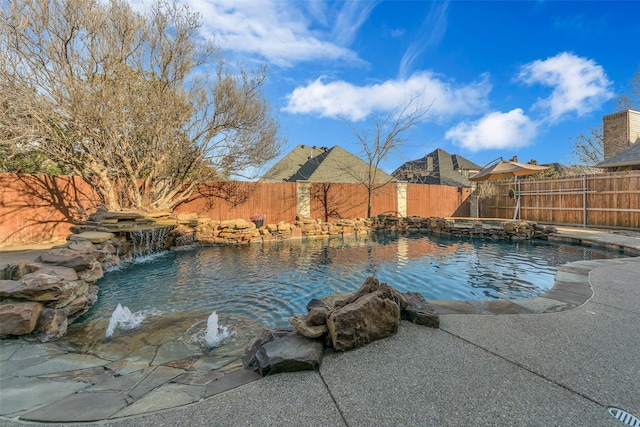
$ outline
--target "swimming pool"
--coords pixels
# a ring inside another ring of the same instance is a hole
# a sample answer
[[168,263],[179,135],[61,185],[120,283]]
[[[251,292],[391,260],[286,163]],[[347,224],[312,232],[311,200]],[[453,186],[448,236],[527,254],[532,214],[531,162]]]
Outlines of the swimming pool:
[[119,303],[133,311],[152,310],[157,313],[184,312],[218,312],[222,319],[231,316],[249,319],[268,327],[288,324],[286,319],[295,314],[305,314],[307,301],[338,292],[352,292],[358,289],[366,277],[372,275],[403,292],[412,291],[421,293],[426,299],[473,300],[496,299],[523,299],[538,295],[552,287],[557,267],[573,261],[624,256],[611,251],[542,241],[505,242],[470,238],[457,238],[420,234],[377,233],[365,238],[302,240],[292,240],[245,246],[222,246],[165,252],[130,264],[116,271],[110,271],[97,283],[100,289],[98,303],[80,321],[108,318]]

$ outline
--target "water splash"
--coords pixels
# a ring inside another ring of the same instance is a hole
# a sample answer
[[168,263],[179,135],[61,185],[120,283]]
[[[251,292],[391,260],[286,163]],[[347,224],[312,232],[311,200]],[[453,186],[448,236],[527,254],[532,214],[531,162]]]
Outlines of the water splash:
[[137,329],[143,321],[150,315],[157,315],[161,313],[154,311],[140,311],[133,314],[128,307],[118,304],[111,317],[109,323],[106,333],[106,337],[108,338],[112,336],[116,329],[125,330]]
[[134,258],[141,256],[149,255],[160,250],[166,249],[166,240],[170,233],[173,227],[160,227],[162,228],[144,229],[129,232],[129,237],[132,244],[132,252]]
[[146,264],[154,262],[163,257],[167,255],[167,251],[162,252],[156,252],[145,255],[141,255],[137,256],[129,261],[125,262],[120,262],[109,267],[104,271],[109,272],[121,271],[131,267],[133,265]]
[[218,347],[226,339],[231,335],[228,328],[218,325],[218,314],[214,311],[209,317],[207,323],[207,330],[205,336],[205,340],[206,344],[209,348]]

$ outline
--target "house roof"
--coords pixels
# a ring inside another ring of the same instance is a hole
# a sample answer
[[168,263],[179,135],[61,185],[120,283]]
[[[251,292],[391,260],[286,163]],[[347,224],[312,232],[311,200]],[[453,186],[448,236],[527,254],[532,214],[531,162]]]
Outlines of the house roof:
[[401,180],[413,183],[419,183],[460,187],[470,187],[472,184],[467,177],[472,174],[481,170],[482,167],[457,154],[452,155],[441,149],[437,149],[422,158],[404,163],[392,175]]
[[629,147],[624,150],[605,160],[597,164],[596,167],[601,168],[609,168],[629,166],[640,166],[640,142],[632,143]]
[[[275,165],[263,176],[262,181],[281,182],[309,181],[316,182],[368,182],[367,176],[369,168],[369,164],[363,160],[338,146],[331,147],[333,148],[298,145],[288,154]],[[396,181],[395,178],[378,169],[376,178],[376,182],[383,182]]]

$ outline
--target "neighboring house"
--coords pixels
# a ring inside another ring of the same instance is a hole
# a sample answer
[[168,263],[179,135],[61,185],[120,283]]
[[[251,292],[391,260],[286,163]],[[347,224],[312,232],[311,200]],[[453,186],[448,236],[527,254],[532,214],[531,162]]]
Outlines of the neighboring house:
[[399,180],[414,183],[454,186],[455,187],[471,187],[472,183],[467,178],[480,171],[482,167],[456,154],[452,155],[441,149],[437,149],[420,159],[407,162],[394,171],[392,175]]
[[[331,183],[367,183],[368,179],[369,164],[358,157],[337,146],[330,148],[303,145],[299,145],[273,166],[260,180],[267,182],[288,182],[305,181]],[[384,183],[398,180],[378,168],[375,182]]]
[[597,164],[596,167],[605,169],[607,172],[630,170],[640,170],[640,112],[632,110],[625,110],[603,117],[603,132],[604,152],[605,160]]
[[627,148],[621,151],[609,158],[597,164],[596,167],[603,168],[608,172],[631,170],[640,170],[640,141],[632,144]]

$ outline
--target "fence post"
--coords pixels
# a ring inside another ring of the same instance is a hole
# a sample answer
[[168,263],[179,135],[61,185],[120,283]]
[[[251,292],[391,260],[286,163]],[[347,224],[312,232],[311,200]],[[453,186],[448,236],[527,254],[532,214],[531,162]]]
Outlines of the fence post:
[[587,228],[587,176],[583,174],[583,189],[582,187],[583,193],[583,228]]
[[308,181],[296,181],[296,190],[297,200],[296,215],[302,218],[311,218],[311,211],[310,202],[311,198],[310,191],[311,183]]
[[397,210],[400,217],[407,217],[407,182],[396,182],[397,202]]
[[473,218],[480,218],[480,211],[479,198],[477,192],[477,183],[472,181],[471,186],[471,191],[469,196],[470,206],[470,216]]

